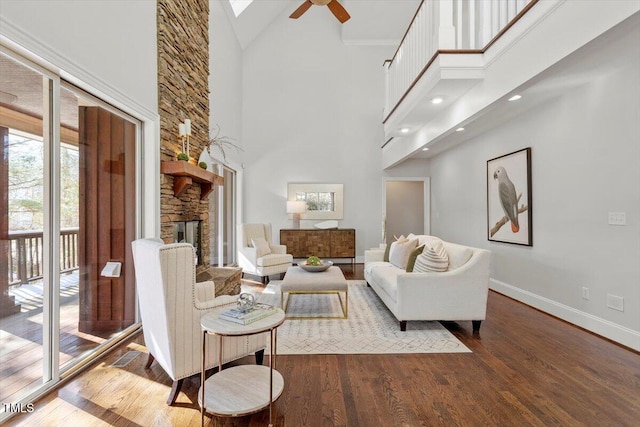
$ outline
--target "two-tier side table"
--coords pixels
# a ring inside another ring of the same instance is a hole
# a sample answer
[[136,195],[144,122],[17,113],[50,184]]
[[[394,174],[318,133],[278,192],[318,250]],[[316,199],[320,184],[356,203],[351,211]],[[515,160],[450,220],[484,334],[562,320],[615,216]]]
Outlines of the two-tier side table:
[[[278,308],[276,313],[248,325],[244,325],[220,319],[219,315],[230,307],[223,306],[204,315],[201,320],[203,335],[201,387],[197,397],[201,408],[201,425],[204,426],[204,413],[216,416],[231,417],[249,415],[269,407],[269,426],[273,427],[272,412],[272,404],[282,393],[284,386],[284,380],[281,374],[276,370],[277,336],[277,329],[285,320],[284,311]],[[257,365],[243,365],[235,366],[222,370],[223,341],[225,337],[238,337],[259,334],[269,331],[270,339],[270,361],[269,366]],[[208,335],[216,335],[218,339],[218,358],[219,370],[209,378],[205,380],[206,341]]]

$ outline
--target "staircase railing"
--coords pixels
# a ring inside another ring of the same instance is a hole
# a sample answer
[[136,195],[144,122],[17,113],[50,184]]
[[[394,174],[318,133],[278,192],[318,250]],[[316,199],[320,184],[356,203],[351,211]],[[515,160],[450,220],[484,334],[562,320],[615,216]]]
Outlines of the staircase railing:
[[539,0],[422,0],[405,34],[392,59],[385,61],[386,91],[384,114],[386,121],[413,86],[440,53],[482,53],[489,47],[514,23]]

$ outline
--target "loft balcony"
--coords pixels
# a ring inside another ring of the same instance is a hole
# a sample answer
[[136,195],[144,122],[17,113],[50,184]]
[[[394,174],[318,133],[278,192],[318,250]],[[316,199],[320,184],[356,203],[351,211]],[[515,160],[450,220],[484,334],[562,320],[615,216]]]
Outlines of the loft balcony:
[[[543,90],[534,86],[555,71],[553,66],[604,33],[638,12],[640,8],[638,2],[616,1],[520,0],[422,0],[393,58],[384,62],[385,84],[385,102],[383,110],[384,140],[382,146],[383,168],[392,167],[411,157],[430,157],[464,140],[455,130],[484,118],[514,114],[501,106],[510,96],[530,89],[537,104],[556,95],[558,91],[584,82],[585,76],[563,70],[563,79],[556,78],[556,85]],[[437,98],[442,100],[437,104],[431,102]]]

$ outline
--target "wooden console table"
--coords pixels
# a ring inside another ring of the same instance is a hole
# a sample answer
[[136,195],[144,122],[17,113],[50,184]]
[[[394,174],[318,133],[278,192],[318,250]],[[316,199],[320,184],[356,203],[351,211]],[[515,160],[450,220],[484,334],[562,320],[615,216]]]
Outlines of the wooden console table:
[[355,229],[280,229],[280,244],[287,246],[287,253],[291,254],[295,258],[306,258],[313,255],[323,258],[351,258],[355,262],[356,253],[355,234]]

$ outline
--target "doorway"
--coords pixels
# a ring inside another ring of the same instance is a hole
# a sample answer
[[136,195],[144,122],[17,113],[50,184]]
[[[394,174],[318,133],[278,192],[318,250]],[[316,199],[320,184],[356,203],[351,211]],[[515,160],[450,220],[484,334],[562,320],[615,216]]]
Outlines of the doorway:
[[239,191],[240,168],[232,164],[214,164],[215,172],[224,177],[224,185],[215,187],[212,198],[210,196],[210,218],[212,219],[210,223],[211,265],[222,267],[236,265],[237,261],[236,248],[236,226],[240,208],[239,203],[240,198]]
[[430,234],[430,182],[428,177],[401,178],[397,177],[387,177],[384,182],[383,193],[384,204],[383,215],[385,219],[386,243],[393,242],[393,236],[407,235],[411,233],[416,234]]

